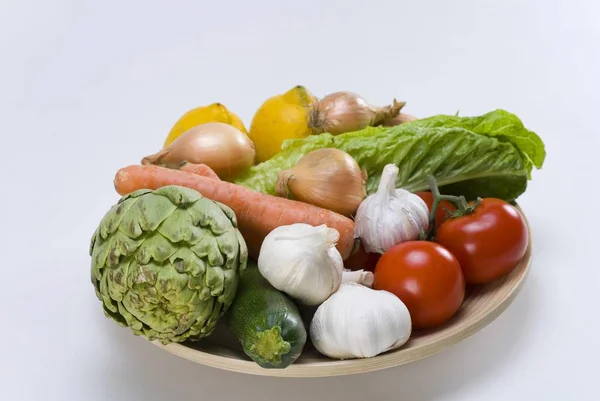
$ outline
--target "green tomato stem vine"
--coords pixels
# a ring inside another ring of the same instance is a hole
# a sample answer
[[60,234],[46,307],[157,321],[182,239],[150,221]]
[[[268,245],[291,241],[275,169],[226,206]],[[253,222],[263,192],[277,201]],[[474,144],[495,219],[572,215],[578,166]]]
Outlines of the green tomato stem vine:
[[432,175],[428,175],[428,182],[433,198],[432,205],[429,216],[429,229],[426,235],[427,240],[432,240],[435,236],[437,230],[437,226],[435,217],[440,203],[443,201],[447,201],[456,206],[457,210],[453,212],[451,212],[445,209],[447,215],[451,218],[455,218],[465,216],[473,212],[481,202],[482,198],[478,198],[470,206],[469,204],[464,196],[444,195],[440,193],[435,177]]

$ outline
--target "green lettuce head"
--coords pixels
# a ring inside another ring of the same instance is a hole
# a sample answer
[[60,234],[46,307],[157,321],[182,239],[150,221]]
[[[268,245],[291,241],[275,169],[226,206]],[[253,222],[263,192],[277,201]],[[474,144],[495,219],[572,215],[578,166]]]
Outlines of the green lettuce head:
[[137,335],[141,335],[152,341],[157,340],[164,344],[198,339],[208,335],[213,331],[218,319],[224,315],[235,297],[240,273],[247,263],[247,247],[238,229],[235,214],[227,207],[204,197],[194,190],[177,186],[167,186],[154,191],[140,190],[123,197],[104,216],[91,241],[90,254],[92,258],[91,277],[98,298],[102,302],[105,314],[122,326],[128,327]]

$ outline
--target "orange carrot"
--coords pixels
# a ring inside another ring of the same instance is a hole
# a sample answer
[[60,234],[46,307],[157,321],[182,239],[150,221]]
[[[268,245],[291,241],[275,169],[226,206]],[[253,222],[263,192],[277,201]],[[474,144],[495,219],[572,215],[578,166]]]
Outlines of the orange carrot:
[[331,211],[312,205],[296,201],[261,193],[239,185],[223,181],[219,181],[188,172],[150,165],[132,165],[121,169],[117,172],[114,181],[115,190],[122,196],[140,189],[157,189],[161,187],[172,185],[182,186],[196,190],[209,199],[225,204],[235,212],[239,229],[247,244],[251,256],[257,259],[260,248],[265,237],[274,229],[280,226],[298,223],[304,223],[316,226],[324,224],[337,230],[341,236],[336,246],[343,259],[348,259],[354,247],[354,223],[351,219]]
[[186,162],[178,168],[182,171],[190,172],[191,173],[209,178],[220,180],[218,176],[210,167],[205,164],[199,163],[200,164]]

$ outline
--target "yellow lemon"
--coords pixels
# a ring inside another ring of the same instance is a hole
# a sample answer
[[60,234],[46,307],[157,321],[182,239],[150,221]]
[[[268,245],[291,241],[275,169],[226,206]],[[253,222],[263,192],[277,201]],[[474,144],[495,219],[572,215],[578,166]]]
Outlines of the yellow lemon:
[[168,135],[163,147],[166,147],[182,134],[199,125],[211,122],[219,122],[231,125],[232,126],[247,134],[247,131],[243,123],[239,117],[230,111],[222,103],[214,103],[207,106],[198,107],[188,111],[175,123]]
[[304,86],[297,86],[286,92],[272,97],[266,100],[257,111],[253,118],[250,128],[249,135],[255,146],[257,161],[261,162],[269,159],[281,151],[281,147],[284,140],[291,139],[304,138],[312,134],[309,124],[310,117],[317,100]]

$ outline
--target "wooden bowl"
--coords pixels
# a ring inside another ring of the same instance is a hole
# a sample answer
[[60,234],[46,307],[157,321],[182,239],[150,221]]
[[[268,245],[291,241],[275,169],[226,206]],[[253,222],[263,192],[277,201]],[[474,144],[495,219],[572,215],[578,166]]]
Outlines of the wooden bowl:
[[527,276],[531,260],[531,231],[528,223],[529,243],[527,251],[521,262],[510,274],[487,285],[467,288],[467,295],[463,304],[455,316],[444,325],[428,331],[413,331],[411,338],[403,347],[371,358],[346,360],[334,360],[319,354],[308,341],[301,357],[287,369],[263,369],[246,356],[236,340],[223,324],[220,324],[212,335],[196,343],[163,345],[157,342],[153,343],[171,353],[195,362],[216,368],[243,373],[266,376],[287,377],[322,377],[348,375],[374,371],[405,364],[425,358],[463,340],[489,324],[509,306],[517,295]]

